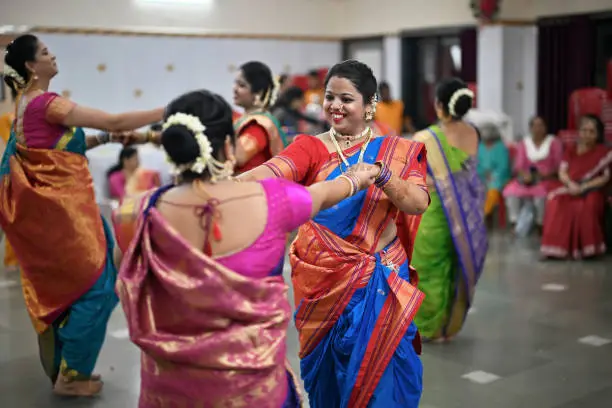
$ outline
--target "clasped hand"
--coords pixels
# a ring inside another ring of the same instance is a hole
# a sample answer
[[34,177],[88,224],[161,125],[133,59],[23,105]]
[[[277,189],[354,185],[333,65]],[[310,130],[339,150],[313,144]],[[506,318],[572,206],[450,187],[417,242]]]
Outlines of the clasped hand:
[[348,169],[346,173],[354,176],[359,184],[359,191],[367,188],[374,183],[376,179],[380,173],[381,169],[378,165],[376,165],[365,163],[359,163],[352,166]]

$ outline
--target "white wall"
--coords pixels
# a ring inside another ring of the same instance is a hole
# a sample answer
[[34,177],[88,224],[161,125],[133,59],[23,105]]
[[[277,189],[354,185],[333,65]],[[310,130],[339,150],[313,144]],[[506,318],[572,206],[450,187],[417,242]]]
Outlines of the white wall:
[[0,24],[54,27],[125,29],[176,32],[202,32],[225,33],[299,35],[310,35],[323,36],[328,35],[327,28],[338,23],[332,20],[334,12],[342,7],[342,2],[322,0],[208,0],[212,3],[207,6],[177,6],[178,0],[167,0],[168,4],[144,7],[137,0],[54,0],[2,0],[2,11],[0,15]]
[[[229,39],[115,36],[56,34],[41,34],[40,38],[57,57],[60,72],[51,85],[55,92],[70,91],[70,97],[78,103],[114,112],[159,106],[163,105],[183,92],[199,88],[207,88],[220,94],[232,102],[232,89],[235,72],[230,69],[250,60],[258,60],[267,63],[276,75],[290,68],[290,72],[303,73],[314,67],[329,66],[341,59],[340,42],[266,40],[260,39]],[[105,64],[105,72],[98,72],[98,64]],[[138,97],[134,94],[138,89],[143,93]],[[174,66],[170,73],[167,69],[168,65]]]
[[[2,0],[2,12],[0,16],[0,25],[15,25],[149,30],[175,32],[206,32],[240,34],[269,34],[323,36],[358,36],[396,33],[400,31],[437,27],[471,25],[475,23],[468,0],[347,0],[200,0],[211,2],[207,7],[182,7],[175,5],[179,0],[156,0],[174,4],[145,8],[137,5],[137,0],[107,0],[102,3],[96,0]],[[544,16],[610,10],[612,6],[609,0],[503,0],[500,18],[532,20]]]

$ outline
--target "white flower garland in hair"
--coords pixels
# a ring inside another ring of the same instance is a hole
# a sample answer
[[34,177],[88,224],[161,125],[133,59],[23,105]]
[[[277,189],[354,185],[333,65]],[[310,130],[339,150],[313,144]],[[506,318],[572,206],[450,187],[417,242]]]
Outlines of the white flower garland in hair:
[[180,165],[174,164],[168,155],[167,159],[174,166],[175,173],[179,174],[188,169],[198,174],[202,174],[207,168],[207,164],[212,157],[212,147],[205,133],[206,128],[196,116],[183,113],[177,113],[170,116],[164,123],[162,127],[162,132],[172,126],[179,125],[185,126],[187,128],[193,133],[200,150],[200,155],[194,162]]
[[26,85],[26,82],[24,78],[14,69],[9,65],[8,64],[4,64],[3,71],[3,75],[12,78],[16,83],[22,87]]
[[167,161],[173,165],[173,174],[178,175],[188,169],[197,174],[203,174],[205,170],[208,170],[211,176],[211,181],[215,182],[221,179],[227,179],[233,174],[234,166],[232,161],[220,162],[213,157],[213,151],[211,143],[205,133],[206,128],[196,116],[183,113],[177,113],[170,116],[164,123],[162,127],[162,132],[174,125],[183,125],[193,133],[200,150],[200,156],[194,162],[178,165],[172,161],[167,154]]
[[372,98],[371,101],[372,111],[372,115],[374,116],[376,112],[377,106],[378,100],[379,102],[378,95],[375,93]]
[[452,117],[456,117],[457,115],[455,110],[455,106],[459,99],[463,96],[467,96],[471,98],[473,101],[474,95],[473,91],[468,88],[461,88],[454,92],[451,97],[448,103],[448,107],[449,113]]
[[278,100],[280,89],[280,82],[279,77],[274,77],[272,87],[270,91],[270,96],[268,106],[273,106],[276,102]]

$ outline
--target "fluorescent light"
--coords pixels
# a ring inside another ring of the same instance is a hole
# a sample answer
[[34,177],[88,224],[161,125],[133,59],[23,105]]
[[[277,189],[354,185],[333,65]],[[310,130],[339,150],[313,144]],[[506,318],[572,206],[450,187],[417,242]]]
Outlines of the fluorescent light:
[[206,7],[211,6],[214,2],[214,0],[134,0],[137,4],[145,6],[150,5],[179,6],[177,7],[184,6],[199,6]]

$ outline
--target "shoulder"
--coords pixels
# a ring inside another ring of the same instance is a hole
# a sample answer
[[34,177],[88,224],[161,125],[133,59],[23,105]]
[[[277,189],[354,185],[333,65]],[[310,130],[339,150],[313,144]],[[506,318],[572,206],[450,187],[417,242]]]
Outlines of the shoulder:
[[122,171],[113,171],[115,172],[110,173],[108,177],[111,182],[115,181],[119,181],[124,178],[124,175]]

